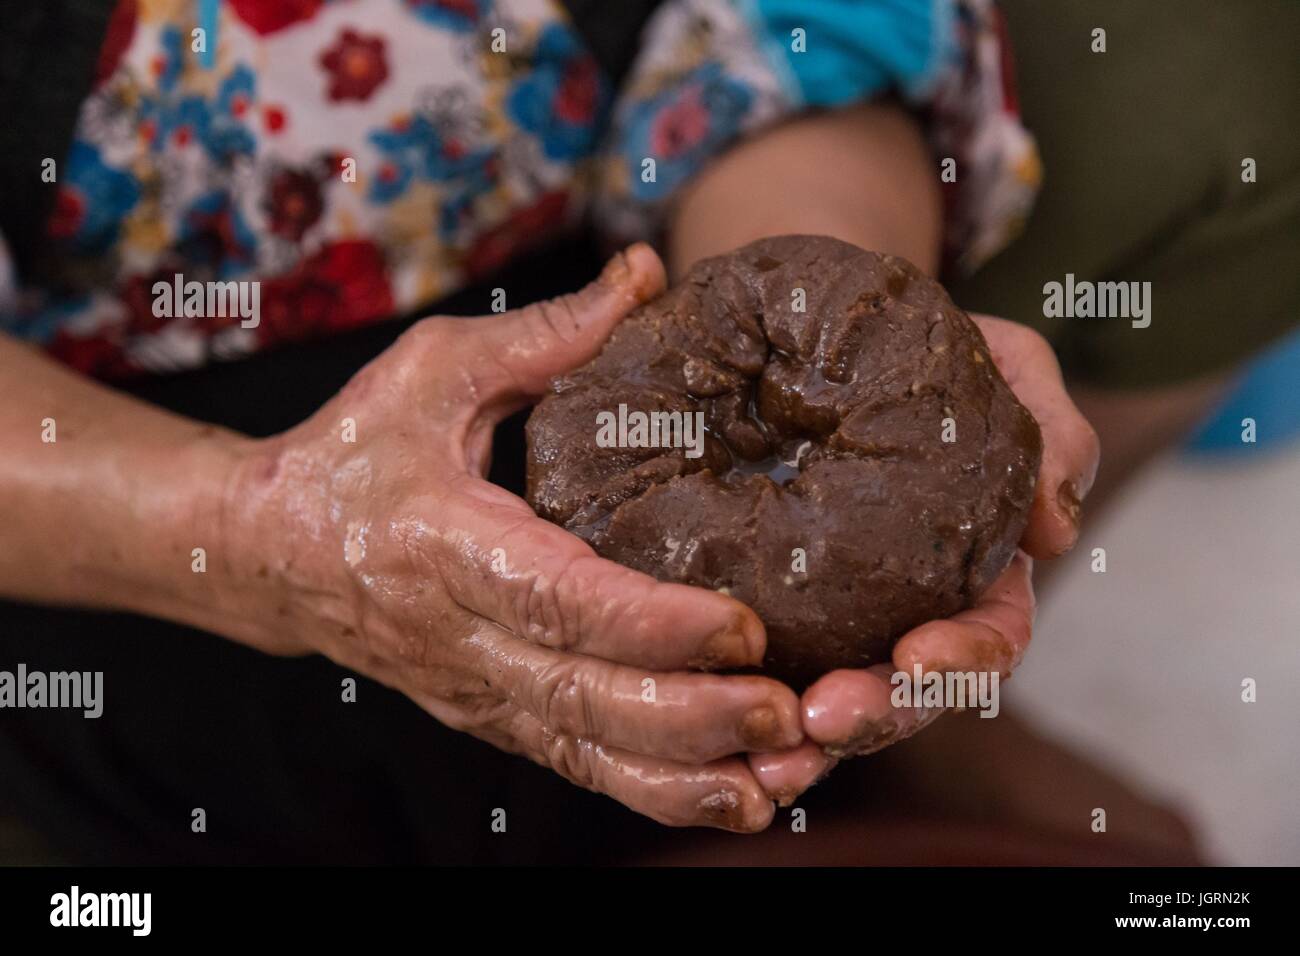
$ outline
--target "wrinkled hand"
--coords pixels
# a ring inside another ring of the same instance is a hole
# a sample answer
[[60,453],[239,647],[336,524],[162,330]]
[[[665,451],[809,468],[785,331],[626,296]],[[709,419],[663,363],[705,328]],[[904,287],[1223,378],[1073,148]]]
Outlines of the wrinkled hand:
[[1071,549],[1077,539],[1081,504],[1092,484],[1099,457],[1098,437],[1068,397],[1053,350],[1041,336],[1026,327],[998,318],[975,315],[1000,371],[1022,403],[1032,412],[1041,427],[1044,449],[1029,522],[1013,562],[974,607],[949,619],[929,622],[907,633],[894,648],[892,662],[863,670],[839,670],[826,675],[806,690],[801,700],[807,742],[787,753],[750,756],[751,765],[768,792],[787,803],[830,770],[839,757],[874,753],[917,732],[944,712],[939,708],[897,708],[892,705],[890,677],[896,670],[911,674],[918,663],[924,673],[987,671],[1008,677],[1021,660],[1030,640],[1035,608],[1031,577],[1033,559],[1057,557]]
[[[661,582],[600,558],[580,539],[535,516],[524,501],[485,481],[494,426],[544,391],[550,378],[590,360],[625,312],[663,291],[663,268],[650,248],[636,245],[610,263],[598,281],[574,295],[502,315],[475,319],[431,318],[416,325],[301,427],[262,443],[248,459],[230,491],[229,548],[249,568],[246,599],[269,625],[243,639],[274,652],[318,652],[404,693],[443,723],[552,768],[575,783],[602,792],[661,822],[754,831],[771,822],[773,806],[741,754],[794,748],[803,740],[797,696],[785,685],[761,676],[720,676],[699,670],[760,664],[765,648],[764,628],[750,609],[721,593]],[[355,441],[346,441],[346,419],[355,424]]]

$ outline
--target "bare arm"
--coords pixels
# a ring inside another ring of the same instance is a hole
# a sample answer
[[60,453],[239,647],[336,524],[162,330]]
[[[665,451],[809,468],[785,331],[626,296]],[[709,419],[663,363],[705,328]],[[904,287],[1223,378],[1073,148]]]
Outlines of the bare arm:
[[681,198],[670,226],[669,263],[673,275],[680,275],[697,259],[724,252],[760,237],[785,233],[826,234],[871,250],[901,255],[932,275],[937,269],[941,221],[937,166],[932,162],[915,120],[895,104],[873,103],[838,111],[804,116],[738,146],[703,171]]
[[[232,621],[218,628],[214,609],[229,617],[239,607],[229,592],[234,584],[221,537],[225,484],[252,442],[231,432],[175,416],[79,376],[16,340],[0,335],[0,435],[5,436],[0,468],[0,500],[4,505],[3,545],[0,549],[0,595],[35,602],[127,609],[228,632]],[[204,548],[207,572],[192,571],[192,550]]]

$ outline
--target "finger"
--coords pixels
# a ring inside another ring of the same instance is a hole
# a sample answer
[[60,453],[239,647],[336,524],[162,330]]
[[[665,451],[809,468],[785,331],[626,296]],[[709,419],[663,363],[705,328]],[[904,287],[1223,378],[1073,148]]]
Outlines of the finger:
[[1030,410],[1039,424],[1043,438],[1043,454],[1029,522],[1022,545],[1033,557],[1048,558],[1067,552],[1077,540],[1082,502],[1094,482],[1100,451],[1098,436],[1068,395],[1053,349],[1040,335],[1016,323],[985,316],[973,316],[990,343],[997,364],[1020,401]]
[[711,590],[665,583],[602,558],[577,537],[535,516],[523,501],[493,485],[467,477],[459,491],[442,502],[439,533],[447,547],[439,550],[447,559],[440,573],[455,601],[534,644],[656,670],[709,669],[760,665],[766,646],[765,629],[752,610],[729,596]]
[[758,832],[769,826],[774,814],[774,807],[742,759],[733,756],[704,766],[688,766],[600,745],[584,739],[551,732],[533,715],[520,711],[511,723],[514,736],[531,759],[552,769],[579,786],[608,795],[633,810],[668,826],[707,826],[739,832]]
[[799,796],[826,776],[838,761],[829,755],[817,743],[806,741],[799,746],[791,750],[765,754],[749,754],[748,759],[749,767],[764,791],[782,807],[791,806]]
[[864,670],[839,670],[826,675],[806,690],[803,696],[804,729],[810,739],[822,745],[827,753],[836,757],[858,756],[873,753],[913,734],[943,713],[943,708],[912,707],[909,702],[895,707],[892,698],[891,678],[895,668],[888,664],[879,664]]
[[524,642],[490,625],[468,639],[496,692],[555,732],[642,754],[698,765],[724,756],[747,751],[772,751],[796,747],[803,739],[798,700],[789,688],[770,678],[648,671],[556,651]]
[[998,672],[1002,678],[1008,677],[1023,657],[1031,638],[1035,607],[1032,585],[1032,559],[1019,551],[1007,569],[980,599],[976,606],[949,619],[926,623],[906,634],[894,647],[893,664],[900,671],[911,674],[918,664],[924,672]]
[[803,693],[804,731],[834,756],[861,755],[875,752],[916,733],[943,713],[943,708],[913,707],[905,698],[901,707],[893,705],[893,674],[937,673],[998,672],[1002,678],[1008,676],[1023,656],[1031,637],[1034,606],[1031,578],[1033,560],[1019,551],[1011,564],[974,607],[947,620],[928,622],[905,635],[894,648],[892,665],[880,664],[866,670],[842,670],[828,674]]
[[593,358],[617,323],[633,308],[661,294],[666,284],[664,268],[653,248],[640,242],[611,258],[598,278],[578,292],[547,301],[535,303],[497,317],[451,320],[458,325],[454,360],[465,365],[482,400],[496,402],[544,394],[551,379],[581,365]]

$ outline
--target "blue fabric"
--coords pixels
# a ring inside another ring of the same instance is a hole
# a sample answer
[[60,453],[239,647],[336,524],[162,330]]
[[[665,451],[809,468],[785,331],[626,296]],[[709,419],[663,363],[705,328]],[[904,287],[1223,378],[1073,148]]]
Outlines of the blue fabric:
[[[804,105],[834,108],[896,87],[909,97],[922,97],[945,67],[954,62],[958,52],[953,38],[954,0],[738,0],[765,51],[785,75],[792,78],[798,98]],[[792,50],[792,31],[799,27],[806,32],[806,52]]]
[[[1297,331],[1254,361],[1234,391],[1210,419],[1204,423],[1189,443],[1190,449],[1199,452],[1249,452],[1262,446],[1277,445],[1300,437],[1300,388],[1296,384],[1300,377],[1300,331]],[[1242,422],[1247,417],[1256,421],[1256,443],[1252,445],[1241,442]]]
[[220,0],[200,0],[199,7],[199,26],[205,30],[205,50],[199,57],[201,65],[206,69],[212,69],[216,63],[216,55],[218,44],[218,32],[220,5]]

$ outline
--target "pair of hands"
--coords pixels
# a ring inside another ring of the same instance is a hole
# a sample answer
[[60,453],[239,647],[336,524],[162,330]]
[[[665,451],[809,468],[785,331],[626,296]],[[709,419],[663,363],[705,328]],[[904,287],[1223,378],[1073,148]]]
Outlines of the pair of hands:
[[[665,288],[664,268],[650,248],[638,244],[612,260],[597,281],[575,294],[489,319],[428,318],[414,327],[306,422],[281,436],[254,443],[238,464],[228,489],[222,529],[245,620],[258,622],[234,636],[275,654],[319,652],[406,694],[442,723],[534,760],[663,823],[758,831],[772,822],[775,801],[790,803],[843,756],[876,751],[919,730],[939,712],[893,708],[889,699],[892,670],[1013,670],[1029,642],[1034,608],[1030,558],[1063,554],[1076,539],[1079,502],[1091,484],[1097,460],[1097,438],[1066,395],[1051,348],[1036,334],[1011,322],[977,317],[1001,372],[1042,426],[1045,450],[1024,549],[974,609],[918,628],[898,642],[891,665],[828,674],[798,697],[775,679],[704,672],[761,663],[765,642],[764,627],[749,608],[721,593],[661,582],[598,557],[579,539],[535,516],[525,502],[486,481],[493,430],[502,419],[544,393],[550,379],[593,358],[618,320]],[[355,421],[355,443],[342,440],[343,420]],[[654,703],[642,699],[647,676],[655,681]]]

